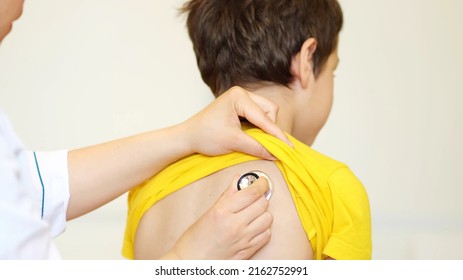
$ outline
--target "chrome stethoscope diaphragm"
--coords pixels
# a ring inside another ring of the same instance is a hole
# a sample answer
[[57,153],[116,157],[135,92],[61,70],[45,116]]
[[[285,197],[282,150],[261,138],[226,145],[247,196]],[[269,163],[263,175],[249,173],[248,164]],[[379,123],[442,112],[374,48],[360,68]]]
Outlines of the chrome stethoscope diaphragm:
[[240,177],[237,183],[237,189],[240,190],[244,189],[248,187],[259,179],[261,176],[267,179],[269,185],[269,189],[265,194],[266,199],[269,201],[273,193],[273,185],[268,175],[263,172],[259,171],[250,171],[240,176]]

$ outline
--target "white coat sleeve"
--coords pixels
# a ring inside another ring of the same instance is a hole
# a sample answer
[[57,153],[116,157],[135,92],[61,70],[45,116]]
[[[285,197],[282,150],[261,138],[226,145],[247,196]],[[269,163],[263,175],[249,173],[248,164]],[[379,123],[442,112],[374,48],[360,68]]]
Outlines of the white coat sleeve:
[[35,203],[31,194],[30,172],[29,172],[25,158],[25,152],[5,117],[0,113],[0,259],[50,259],[59,258],[59,254],[52,242],[48,223],[40,218],[39,209]]
[[45,152],[26,152],[29,166],[32,174],[32,181],[34,189],[34,199],[39,201],[42,219],[49,223],[52,237],[55,237],[64,231],[66,227],[66,214],[70,195],[69,188],[68,163],[67,159],[68,151],[64,150],[63,151]]

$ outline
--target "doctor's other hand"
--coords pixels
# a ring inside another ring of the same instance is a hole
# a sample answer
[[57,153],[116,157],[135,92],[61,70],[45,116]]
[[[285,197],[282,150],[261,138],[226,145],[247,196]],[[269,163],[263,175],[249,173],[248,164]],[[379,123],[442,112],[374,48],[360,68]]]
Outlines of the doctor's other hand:
[[181,124],[184,128],[186,137],[188,137],[191,151],[211,156],[225,154],[234,151],[246,153],[261,158],[271,160],[275,158],[259,143],[241,130],[241,125],[239,117],[245,118],[250,122],[264,131],[278,138],[292,146],[291,143],[283,132],[275,123],[278,112],[278,106],[265,98],[236,86],[229,89],[196,115]]
[[247,188],[239,191],[236,188],[237,181],[240,176],[236,176],[231,185],[208,211],[180,237],[173,249],[163,259],[248,259],[253,255],[269,241],[271,236],[270,227],[273,221],[273,217],[268,211],[269,201],[263,196],[269,187],[267,180],[262,177],[257,181]]

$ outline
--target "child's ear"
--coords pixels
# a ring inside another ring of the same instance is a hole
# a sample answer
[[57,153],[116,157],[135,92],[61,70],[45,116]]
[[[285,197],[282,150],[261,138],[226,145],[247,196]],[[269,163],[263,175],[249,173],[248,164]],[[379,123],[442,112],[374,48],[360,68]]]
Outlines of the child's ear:
[[294,75],[300,81],[302,88],[306,88],[309,84],[310,79],[313,74],[313,56],[316,50],[317,45],[317,41],[313,38],[308,38],[303,44],[301,48],[299,53],[295,56],[293,58],[292,62],[291,69]]

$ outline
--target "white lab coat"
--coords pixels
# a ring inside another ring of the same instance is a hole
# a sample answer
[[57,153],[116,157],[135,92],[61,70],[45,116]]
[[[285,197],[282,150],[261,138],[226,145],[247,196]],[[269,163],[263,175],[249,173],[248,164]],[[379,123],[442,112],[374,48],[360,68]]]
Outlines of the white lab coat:
[[37,164],[33,152],[26,151],[17,137],[5,115],[0,110],[0,259],[55,259],[60,257],[56,248],[52,242],[52,238],[63,232],[66,225],[66,214],[69,198],[69,185],[68,174],[67,151],[49,152],[36,152]]

